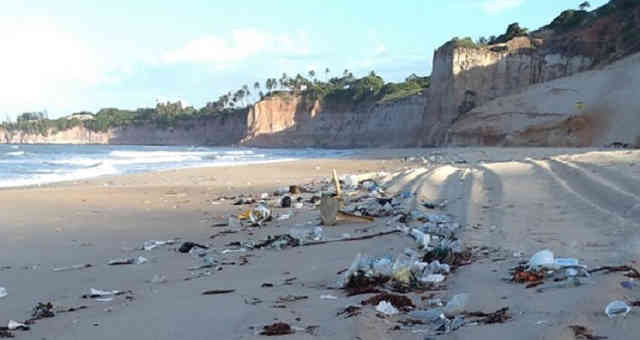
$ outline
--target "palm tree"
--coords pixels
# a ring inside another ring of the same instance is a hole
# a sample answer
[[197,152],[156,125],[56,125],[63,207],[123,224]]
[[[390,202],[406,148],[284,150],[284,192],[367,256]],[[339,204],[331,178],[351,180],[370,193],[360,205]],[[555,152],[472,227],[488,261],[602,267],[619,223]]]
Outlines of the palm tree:
[[328,81],[330,72],[330,69],[327,67],[325,70],[325,81]]
[[349,73],[348,69],[345,69],[343,72],[343,77],[348,77]]
[[314,70],[309,70],[308,73],[310,79],[313,80],[314,80],[315,74],[316,74]]
[[591,7],[591,4],[587,1],[584,2],[579,5],[580,10],[584,10],[583,11]]

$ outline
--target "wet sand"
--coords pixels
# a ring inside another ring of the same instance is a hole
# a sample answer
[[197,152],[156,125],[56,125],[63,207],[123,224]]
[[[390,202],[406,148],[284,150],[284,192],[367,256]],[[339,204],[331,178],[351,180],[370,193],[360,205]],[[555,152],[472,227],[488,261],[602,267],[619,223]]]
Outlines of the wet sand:
[[[345,160],[311,160],[299,162],[219,168],[190,169],[112,177],[33,188],[0,190],[2,204],[0,250],[0,282],[10,295],[0,299],[0,325],[10,320],[25,320],[37,302],[52,302],[57,306],[71,307],[85,305],[89,308],[38,321],[28,332],[15,331],[17,339],[104,339],[117,337],[145,339],[253,339],[260,326],[280,320],[297,327],[319,326],[313,335],[301,331],[287,337],[305,339],[422,339],[417,327],[391,331],[401,317],[379,318],[371,307],[364,307],[361,315],[347,320],[335,315],[348,304],[357,304],[367,296],[345,297],[343,291],[328,289],[359,251],[375,256],[398,253],[416,242],[400,233],[367,240],[288,249],[214,255],[224,265],[210,276],[184,281],[192,274],[186,269],[199,263],[194,257],[175,251],[181,242],[147,251],[134,250],[148,240],[180,239],[209,245],[221,252],[230,241],[259,240],[297,228],[314,228],[318,222],[318,211],[310,207],[299,209],[274,209],[275,213],[293,213],[291,220],[269,222],[264,228],[248,228],[212,239],[208,237],[229,227],[211,227],[245,208],[214,200],[222,195],[269,192],[293,184],[303,184],[326,179],[332,168],[343,174],[384,170],[393,174],[385,185],[390,192],[415,191],[417,201],[449,201],[444,211],[463,226],[462,240],[466,246],[486,247],[486,257],[448,277],[446,290],[434,293],[445,300],[460,291],[472,294],[468,310],[493,311],[508,305],[513,319],[503,324],[464,327],[440,338],[451,339],[574,339],[568,325],[577,324],[595,329],[593,334],[625,339],[640,331],[637,311],[622,319],[609,320],[604,314],[604,306],[613,299],[640,300],[640,287],[631,290],[621,287],[622,273],[594,275],[589,284],[574,288],[551,288],[540,293],[502,280],[509,268],[541,249],[550,249],[560,257],[574,257],[589,266],[633,264],[638,260],[640,213],[640,152],[627,150],[462,148],[446,149],[364,150]],[[381,218],[369,225],[356,224],[325,228],[326,236],[357,235],[387,230],[388,219]],[[91,288],[130,291],[131,300],[119,295],[111,303],[80,298]],[[149,262],[141,265],[107,266],[108,259],[138,256],[149,258]],[[54,272],[52,268],[89,263],[93,267],[74,271]],[[210,289],[235,289],[234,293],[204,296],[200,293]],[[309,297],[298,302],[279,303],[277,298],[289,295]],[[150,283],[154,275],[166,276],[166,283]],[[322,294],[333,294],[338,300],[319,299]],[[419,307],[421,294],[409,293]],[[274,288],[261,287],[262,283],[274,283]],[[401,158],[419,156],[406,162]]]

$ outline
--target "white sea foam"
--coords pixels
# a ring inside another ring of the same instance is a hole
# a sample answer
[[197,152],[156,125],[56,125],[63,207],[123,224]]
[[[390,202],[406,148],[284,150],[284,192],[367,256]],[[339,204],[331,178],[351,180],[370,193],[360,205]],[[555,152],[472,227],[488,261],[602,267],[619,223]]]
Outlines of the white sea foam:
[[6,155],[11,156],[21,156],[25,154],[25,152],[23,151],[16,151],[12,152],[7,152]]
[[58,182],[79,180],[97,177],[107,175],[113,175],[121,173],[116,168],[109,164],[102,164],[102,165],[90,168],[84,168],[66,172],[61,172],[57,171],[54,173],[44,174],[40,174],[26,178],[17,178],[4,180],[0,180],[0,187],[15,187],[39,185]]
[[101,165],[103,162],[99,160],[87,158],[71,158],[69,159],[61,160],[57,160],[45,162],[46,164],[55,165],[68,165],[88,167],[95,167]]
[[[80,180],[108,175],[187,168],[233,166],[293,161],[311,157],[341,157],[349,152],[337,151],[305,149],[288,150],[284,149],[243,149],[198,147],[192,148],[180,147],[110,146],[32,146],[26,145],[13,147],[11,151],[7,148],[0,155],[0,187],[12,187],[38,185],[56,182]],[[9,151],[17,156],[6,155]],[[24,156],[16,155],[23,152]]]

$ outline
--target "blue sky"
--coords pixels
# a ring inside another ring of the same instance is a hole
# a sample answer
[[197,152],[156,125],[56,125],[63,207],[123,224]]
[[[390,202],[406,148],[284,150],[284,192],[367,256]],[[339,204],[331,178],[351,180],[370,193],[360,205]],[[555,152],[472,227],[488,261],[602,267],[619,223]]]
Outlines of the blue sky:
[[[514,22],[533,29],[548,23],[564,9],[577,7],[582,1],[550,0],[349,0],[300,1],[288,0],[207,1],[123,0],[25,0],[0,2],[0,41],[4,45],[0,57],[0,120],[21,112],[47,109],[52,118],[84,110],[96,112],[101,107],[133,108],[154,105],[157,98],[173,100],[180,99],[198,108],[226,92],[271,77],[279,77],[284,71],[290,75],[315,69],[320,79],[324,79],[324,69],[328,67],[334,76],[349,68],[357,77],[374,70],[388,81],[400,81],[411,73],[430,75],[433,50],[455,36],[485,36],[502,34],[507,25]],[[595,0],[590,3],[595,7],[605,4],[606,0]]]

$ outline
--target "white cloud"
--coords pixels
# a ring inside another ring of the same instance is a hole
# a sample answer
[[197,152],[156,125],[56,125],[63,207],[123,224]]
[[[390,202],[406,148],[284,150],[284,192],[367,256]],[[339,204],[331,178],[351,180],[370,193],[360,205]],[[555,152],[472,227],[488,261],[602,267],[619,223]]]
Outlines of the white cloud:
[[497,14],[502,12],[506,10],[512,9],[518,7],[524,3],[524,0],[484,0],[480,5],[485,12],[489,14]]
[[220,68],[224,68],[225,65],[241,61],[253,56],[268,54],[282,56],[297,56],[309,54],[308,40],[305,34],[299,33],[294,36],[286,34],[275,34],[267,32],[263,32],[253,29],[239,29],[231,32],[230,36],[224,37],[213,35],[206,36],[190,41],[180,48],[166,53],[161,59],[167,63],[214,63]]
[[0,73],[2,77],[0,84],[0,111],[10,113],[49,108],[62,107],[70,101],[69,97],[75,90],[103,82],[117,81],[108,75],[107,58],[93,48],[89,44],[44,18],[22,18],[0,22],[0,39],[3,45],[3,50],[0,54]]

